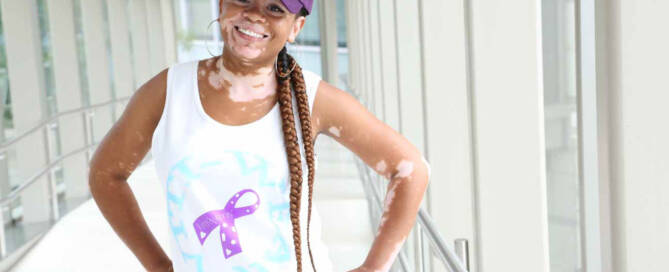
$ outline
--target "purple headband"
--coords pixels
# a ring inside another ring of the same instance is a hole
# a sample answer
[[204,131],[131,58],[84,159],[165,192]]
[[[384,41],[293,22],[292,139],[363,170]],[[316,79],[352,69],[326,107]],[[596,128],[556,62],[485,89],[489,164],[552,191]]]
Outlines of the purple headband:
[[313,0],[281,0],[282,2],[287,8],[290,12],[296,14],[304,7],[308,14],[312,13],[311,12],[312,7],[313,3]]

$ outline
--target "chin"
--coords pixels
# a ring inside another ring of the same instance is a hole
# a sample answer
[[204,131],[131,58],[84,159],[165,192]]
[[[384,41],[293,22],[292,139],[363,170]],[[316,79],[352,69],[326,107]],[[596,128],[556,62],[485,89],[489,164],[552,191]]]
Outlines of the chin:
[[240,45],[232,45],[230,49],[234,54],[234,55],[243,59],[250,60],[258,59],[262,54],[264,50],[259,48],[254,48],[246,46]]

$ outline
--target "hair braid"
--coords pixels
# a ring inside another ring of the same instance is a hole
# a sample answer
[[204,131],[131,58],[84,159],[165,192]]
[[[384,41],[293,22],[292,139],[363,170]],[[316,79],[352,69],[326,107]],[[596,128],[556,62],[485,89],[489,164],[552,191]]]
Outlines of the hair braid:
[[[306,85],[303,76],[301,67],[295,63],[295,67],[292,73],[291,81],[293,84],[298,103],[298,109],[302,133],[303,143],[305,151],[308,170],[308,206],[307,229],[307,242],[309,255],[312,265],[313,271],[316,271],[312,253],[310,247],[309,231],[310,225],[314,176],[314,142],[311,127],[309,103],[306,91]],[[295,62],[293,58],[291,62]]]
[[[311,134],[311,127],[309,105],[305,84],[301,68],[292,57],[287,52],[285,46],[280,52],[278,58],[281,64],[278,68],[281,75],[286,75],[286,77],[276,76],[279,83],[279,87],[278,91],[283,132],[286,149],[287,158],[289,166],[291,187],[290,194],[290,211],[298,272],[302,272],[301,257],[301,241],[299,215],[301,204],[302,180],[303,182],[301,154],[295,124],[295,119],[293,113],[291,84],[297,97],[298,112],[308,168],[308,183],[309,189],[308,202],[307,243],[308,249],[313,271],[316,271],[310,247],[309,234],[309,229],[311,216],[314,170],[314,161],[313,138]],[[293,71],[289,73],[290,68],[294,67]]]

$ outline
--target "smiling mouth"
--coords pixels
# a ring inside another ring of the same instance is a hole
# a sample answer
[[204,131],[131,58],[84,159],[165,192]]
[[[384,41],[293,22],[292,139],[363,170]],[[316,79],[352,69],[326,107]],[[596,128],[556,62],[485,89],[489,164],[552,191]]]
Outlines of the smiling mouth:
[[238,26],[234,26],[235,30],[243,34],[254,38],[261,39],[268,37],[268,35],[254,32],[254,31],[248,29],[242,28]]

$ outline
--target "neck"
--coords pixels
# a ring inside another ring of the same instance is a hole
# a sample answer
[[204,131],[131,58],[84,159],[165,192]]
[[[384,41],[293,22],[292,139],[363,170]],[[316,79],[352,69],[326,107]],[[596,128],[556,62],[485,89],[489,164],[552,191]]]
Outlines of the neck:
[[228,82],[233,86],[257,89],[261,83],[265,87],[269,87],[276,86],[277,82],[276,82],[274,62],[268,63],[252,63],[234,56],[226,50],[224,48],[222,55],[216,58],[215,67],[212,69],[216,76]]

